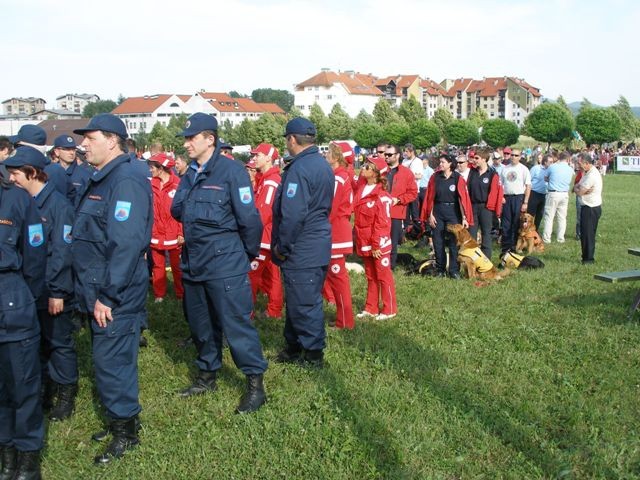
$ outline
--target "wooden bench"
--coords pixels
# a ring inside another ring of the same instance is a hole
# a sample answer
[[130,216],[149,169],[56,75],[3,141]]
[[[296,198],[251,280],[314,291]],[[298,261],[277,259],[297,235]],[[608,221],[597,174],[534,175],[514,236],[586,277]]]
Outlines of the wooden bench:
[[[603,273],[594,275],[595,279],[611,283],[617,283],[640,280],[640,270],[629,270],[625,271]],[[628,319],[631,320],[635,312],[640,305],[640,291],[636,296],[630,308],[628,315]]]

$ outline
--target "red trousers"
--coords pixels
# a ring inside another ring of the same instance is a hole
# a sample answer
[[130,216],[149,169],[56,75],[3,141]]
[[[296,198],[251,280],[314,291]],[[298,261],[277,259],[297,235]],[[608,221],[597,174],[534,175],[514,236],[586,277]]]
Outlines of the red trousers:
[[[395,286],[394,280],[390,265],[390,253],[377,259],[371,256],[362,257],[364,262],[365,274],[367,281],[367,295],[364,310],[373,314],[393,314],[397,313],[397,308]],[[382,309],[378,308],[381,301]]]
[[184,291],[182,281],[182,273],[180,267],[180,261],[181,247],[173,249],[165,250],[151,248],[151,252],[153,264],[152,277],[152,285],[155,298],[162,298],[166,296],[167,290],[167,278],[165,266],[165,252],[168,252],[173,279],[175,292],[177,298],[182,299],[184,295]]
[[261,250],[260,256],[251,262],[251,269],[249,273],[249,278],[251,285],[253,297],[253,303],[255,304],[258,291],[262,291],[268,298],[266,313],[269,317],[281,317],[283,305],[283,291],[279,267],[272,262],[270,253]]
[[354,322],[352,306],[352,299],[351,295],[349,274],[345,265],[345,257],[341,256],[337,258],[331,258],[323,290],[323,296],[331,303],[335,303],[336,307],[336,328],[346,328],[350,329],[354,328]]

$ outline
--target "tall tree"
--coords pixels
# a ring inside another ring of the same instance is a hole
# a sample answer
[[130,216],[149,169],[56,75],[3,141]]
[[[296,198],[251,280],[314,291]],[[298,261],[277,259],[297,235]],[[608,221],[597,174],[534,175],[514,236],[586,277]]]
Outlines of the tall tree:
[[373,115],[376,121],[383,127],[390,123],[398,123],[401,119],[397,113],[393,109],[390,105],[384,98],[380,98],[374,107],[373,111]]
[[229,92],[229,96],[233,98],[248,98],[248,95],[245,95],[238,92],[234,90],[233,90]]
[[573,118],[567,110],[556,104],[548,103],[538,105],[525,120],[525,127],[526,134],[541,142],[546,142],[549,148],[552,142],[560,142],[571,136],[573,130],[574,122]]
[[328,127],[328,121],[327,117],[321,107],[315,102],[310,108],[309,120],[315,125],[317,131],[317,135],[316,139],[319,144],[325,143],[328,139],[327,133]]
[[288,119],[291,119],[299,117],[303,117],[302,111],[297,107],[296,106],[292,106],[288,113]]
[[278,105],[286,112],[290,112],[290,111],[294,104],[294,95],[286,90],[280,90],[268,88],[254,89],[250,97],[255,101],[261,103],[274,103]]
[[409,141],[410,133],[409,126],[403,121],[398,121],[389,123],[383,127],[383,140],[391,144],[399,146],[403,145]]
[[255,141],[251,146],[255,146],[259,143],[270,143],[276,146],[279,150],[283,150],[285,146],[285,141],[283,136],[283,129],[281,125],[273,115],[269,113],[262,114],[259,119],[254,121]]
[[486,110],[481,108],[477,108],[468,118],[477,128],[481,128],[484,124],[489,118]]
[[588,109],[593,108],[593,104],[585,97],[583,97],[583,98],[580,105],[580,110],[578,111],[582,111]]
[[617,103],[611,107],[616,113],[620,119],[622,124],[622,129],[621,138],[627,141],[634,141],[640,134],[640,120],[635,116],[627,99],[622,94],[619,98]]
[[116,108],[117,104],[111,100],[102,100],[90,103],[85,106],[81,115],[85,118],[90,118],[98,114],[105,113],[109,113]]
[[451,112],[447,109],[441,107],[437,109],[434,113],[433,120],[440,130],[442,136],[444,136],[445,130],[448,124],[452,122],[454,118]]
[[622,123],[615,111],[609,108],[588,108],[580,111],[576,118],[576,129],[580,134],[588,146],[595,144],[609,143],[620,139],[622,131]]
[[411,95],[408,100],[402,102],[399,108],[397,113],[409,124],[418,120],[426,118],[426,112],[425,110],[415,97],[414,95]]
[[434,122],[425,118],[422,118],[410,124],[409,127],[410,132],[409,139],[417,149],[424,150],[433,146],[439,143],[441,138],[440,130]]
[[558,96],[558,97],[556,101],[557,104],[563,108],[571,113],[573,117],[573,113],[562,95]]
[[375,122],[360,122],[355,128],[353,138],[359,146],[368,149],[374,148],[377,144],[383,140],[384,135],[382,127]]
[[327,135],[329,140],[351,139],[353,135],[353,121],[350,117],[344,110],[338,102],[332,108],[332,110],[327,118]]
[[478,129],[475,124],[468,120],[454,120],[448,124],[445,130],[445,136],[446,140],[450,145],[463,146],[469,146],[478,143],[479,139]]
[[482,131],[481,137],[488,145],[494,148],[508,146],[515,144],[518,140],[520,132],[518,126],[513,122],[503,119],[494,119],[485,121]]

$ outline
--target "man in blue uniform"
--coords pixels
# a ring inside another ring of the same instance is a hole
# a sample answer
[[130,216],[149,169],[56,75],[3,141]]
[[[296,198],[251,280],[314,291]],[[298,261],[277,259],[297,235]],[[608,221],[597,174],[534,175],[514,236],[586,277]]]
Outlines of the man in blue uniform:
[[74,325],[71,318],[74,307],[74,285],[72,269],[71,232],[74,216],[73,208],[69,201],[49,183],[43,171],[45,166],[45,156],[31,147],[21,147],[16,155],[6,160],[5,165],[10,173],[11,180],[18,186],[26,191],[35,199],[37,208],[42,220],[47,247],[46,280],[45,290],[40,298],[35,300],[41,327],[41,348],[42,374],[44,389],[43,407],[50,407],[53,397],[57,395],[57,402],[49,417],[52,421],[63,420],[72,414],[78,387],[78,372],[77,355],[73,337]]
[[[0,478],[40,479],[39,459],[44,439],[44,423],[40,400],[41,378],[39,354],[40,332],[34,299],[43,293],[47,250],[43,226],[34,201],[26,192],[10,184],[6,169],[0,163],[0,291],[4,293],[0,297]],[[29,151],[16,152],[17,157],[28,155]]]
[[258,256],[262,230],[260,215],[255,207],[250,179],[244,168],[236,162],[219,153],[216,118],[202,113],[197,113],[189,117],[181,136],[185,137],[184,145],[188,155],[198,166],[195,175],[187,174],[182,179],[172,206],[172,215],[183,224],[185,242],[183,246],[182,266],[187,318],[198,353],[196,364],[200,372],[193,384],[179,393],[185,397],[216,390],[216,374],[222,365],[222,339],[225,334],[235,365],[247,376],[247,389],[236,409],[238,413],[252,412],[260,408],[266,400],[263,384],[263,374],[267,366],[257,331],[249,319],[254,305],[248,275],[251,260]]
[[67,191],[66,195],[69,200],[74,206],[76,198],[84,189],[92,172],[89,168],[83,165],[79,165],[76,160],[76,150],[77,146],[74,139],[68,135],[60,135],[54,140],[53,157],[65,171],[66,175]]
[[76,275],[76,295],[82,311],[92,314],[93,356],[97,389],[108,418],[112,439],[104,453],[94,458],[97,464],[108,463],[139,443],[137,435],[137,416],[141,410],[138,398],[138,380],[137,357],[141,321],[144,315],[148,286],[148,272],[144,255],[150,242],[153,217],[151,187],[146,179],[134,173],[124,143],[127,136],[125,125],[119,118],[111,114],[99,114],[91,119],[87,127],[73,131],[84,136],[82,146],[86,151],[87,162],[96,169],[78,203],[73,230],[73,265]]
[[278,354],[277,361],[285,363],[299,363],[321,368],[323,364],[323,353],[326,335],[324,323],[322,289],[331,255],[331,226],[328,219],[333,199],[335,177],[331,168],[315,144],[316,127],[305,118],[295,118],[286,125],[285,133],[287,149],[293,157],[284,169],[281,184],[276,195],[273,212],[272,250],[274,263],[280,265],[285,286],[286,316],[284,332],[287,347]]

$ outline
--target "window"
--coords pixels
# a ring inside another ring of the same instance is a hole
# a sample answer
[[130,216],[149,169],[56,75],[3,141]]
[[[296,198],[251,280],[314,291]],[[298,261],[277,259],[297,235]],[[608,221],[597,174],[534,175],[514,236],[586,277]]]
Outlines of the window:
[[494,117],[495,115],[494,111],[493,113],[492,111],[490,114],[490,117]]
[[327,100],[332,100],[332,95],[327,95]]

